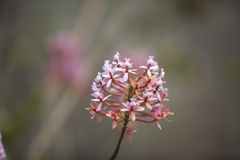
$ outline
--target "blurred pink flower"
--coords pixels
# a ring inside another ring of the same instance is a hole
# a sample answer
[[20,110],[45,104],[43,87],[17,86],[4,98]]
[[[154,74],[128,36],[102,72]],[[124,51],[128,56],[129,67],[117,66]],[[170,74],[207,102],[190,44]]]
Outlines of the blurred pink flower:
[[126,135],[127,133],[129,143],[132,143],[132,133],[136,132],[136,126],[133,125],[129,125],[126,130]]
[[85,79],[87,73],[86,68],[86,64],[84,56],[84,51],[80,41],[78,38],[70,33],[65,33],[61,32],[63,33],[58,33],[50,37],[47,44],[47,48],[49,55],[49,57],[48,76],[52,79],[63,82],[73,84],[79,84],[80,82],[81,81]]

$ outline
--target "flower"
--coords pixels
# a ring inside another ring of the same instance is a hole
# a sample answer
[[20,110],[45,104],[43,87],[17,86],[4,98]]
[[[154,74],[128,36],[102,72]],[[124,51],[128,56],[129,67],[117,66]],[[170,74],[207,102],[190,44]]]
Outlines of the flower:
[[82,84],[81,82],[85,80],[87,78],[85,78],[88,73],[84,68],[86,68],[86,63],[84,60],[84,50],[79,39],[75,36],[70,33],[65,32],[61,32],[53,35],[48,39],[47,46],[47,50],[49,54],[48,56],[49,60],[48,69],[48,77],[53,80],[71,84],[78,85]]
[[132,133],[136,132],[136,126],[133,125],[129,125],[126,130],[126,135],[127,133],[129,143],[132,143]]
[[147,62],[147,66],[140,66],[140,68],[142,68],[146,69],[147,74],[149,77],[154,75],[158,75],[158,73],[159,67],[156,61],[154,61],[153,56],[149,56]]
[[[169,100],[167,99],[168,93],[168,89],[164,87],[165,81],[163,80],[165,75],[164,69],[162,67],[159,74],[159,67],[153,56],[149,56],[146,63],[148,65],[138,67],[144,69],[141,74],[137,69],[133,68],[133,65],[130,58],[126,58],[122,61],[120,58],[120,53],[117,51],[113,58],[112,62],[109,60],[105,60],[103,67],[103,72],[98,72],[97,76],[92,84],[92,88],[94,99],[90,100],[93,101],[90,103],[91,107],[87,108],[92,115],[91,119],[96,115],[108,117],[113,120],[112,129],[116,128],[117,125],[121,125],[126,128],[126,133],[130,139],[132,132],[136,131],[134,126],[128,125],[129,120],[130,121],[146,123],[157,123],[158,128],[162,129],[159,122],[162,119],[166,119],[168,122],[167,116],[174,115],[164,103]],[[137,73],[139,74],[134,76],[131,74],[136,74]],[[102,109],[103,105],[105,107]]]
[[106,60],[103,67],[104,73],[102,75],[104,78],[104,82],[106,83],[106,87],[109,88],[111,85],[113,79],[118,77],[120,75],[114,75],[116,68],[117,67],[113,68],[112,66],[113,65],[109,63],[109,60]]
[[100,102],[96,110],[97,111],[99,111],[101,108],[105,100],[106,100],[112,95],[109,95],[105,97],[104,97],[103,93],[99,91],[95,91],[92,95],[93,96],[96,98],[91,100],[94,102]]
[[139,102],[135,99],[132,98],[130,101],[131,102],[123,103],[123,106],[126,107],[120,110],[123,111],[129,111],[130,113],[130,117],[132,121],[135,121],[136,117],[135,115],[135,111],[143,111],[144,109],[142,106],[141,108]]
[[114,58],[114,61],[112,63],[115,65],[119,65],[120,61],[119,59],[120,53],[117,51],[113,58]]
[[6,157],[5,151],[3,147],[3,145],[1,139],[1,132],[0,135],[0,160],[4,160]]
[[122,68],[119,68],[118,70],[123,72],[124,73],[123,78],[123,80],[124,82],[128,80],[129,74],[129,73],[136,74],[134,71],[136,71],[136,69],[129,69],[132,68],[132,63],[130,63],[130,59],[129,58],[125,58],[125,62],[121,62],[120,65]]
[[109,110],[108,114],[105,115],[113,119],[112,129],[116,128],[118,121],[119,120],[117,120],[119,116],[116,112],[110,111]]

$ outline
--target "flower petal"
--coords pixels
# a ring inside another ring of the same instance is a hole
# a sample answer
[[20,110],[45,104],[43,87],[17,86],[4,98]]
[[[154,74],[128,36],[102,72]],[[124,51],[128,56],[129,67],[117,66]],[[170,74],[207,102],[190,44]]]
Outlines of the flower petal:
[[96,102],[101,101],[98,99],[91,99],[91,101]]
[[135,113],[133,112],[131,112],[130,115],[130,119],[133,121],[137,120],[136,119]]
[[135,111],[141,111],[146,110],[142,107],[140,107]]
[[135,72],[130,70],[129,73],[136,74],[138,73]]
[[162,130],[162,128],[159,122],[157,121],[156,120],[157,125],[160,130]]
[[129,109],[128,108],[125,108],[121,109],[121,111],[129,111]]
[[126,70],[122,68],[116,68],[116,71],[119,71],[124,72]]
[[150,70],[157,70],[159,68],[158,65],[153,65],[155,66],[150,67]]
[[141,66],[138,68],[142,68],[147,69],[147,67],[145,66]]
[[111,85],[112,81],[112,80],[111,78],[110,81],[109,79],[106,86],[107,86],[108,89]]
[[109,74],[102,74],[102,77],[106,78],[110,78]]
[[107,96],[102,100],[104,101],[110,97],[111,96],[113,95],[109,95]]
[[152,110],[152,106],[148,103],[145,103],[146,107],[150,110]]
[[97,108],[96,111],[99,111],[101,109],[102,103],[100,103]]
[[116,128],[117,124],[117,121],[113,121],[112,128],[112,129]]
[[155,93],[157,94],[157,97],[160,102],[162,101],[161,96],[159,92]]
[[93,119],[94,118],[96,114],[93,114],[90,119]]
[[128,80],[128,73],[124,73],[123,80],[126,81]]
[[150,78],[151,74],[150,70],[147,70],[147,73]]

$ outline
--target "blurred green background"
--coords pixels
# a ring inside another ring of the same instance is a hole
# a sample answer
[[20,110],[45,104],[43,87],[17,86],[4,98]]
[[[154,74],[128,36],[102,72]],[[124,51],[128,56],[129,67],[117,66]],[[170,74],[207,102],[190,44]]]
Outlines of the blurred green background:
[[[159,131],[155,124],[137,124],[137,132],[133,136],[133,143],[129,144],[125,138],[118,159],[159,160],[182,160],[225,160],[240,159],[240,115],[239,91],[240,87],[240,20],[240,3],[236,0],[152,0],[47,0],[0,0],[0,130],[2,134],[2,140],[9,160],[35,160],[68,160],[108,159],[112,153],[121,129],[111,130],[112,121],[106,118],[100,123],[90,119],[90,113],[84,109],[89,105],[91,97],[91,83],[102,65],[105,59],[111,59],[117,50],[123,55],[145,62],[144,56],[154,55],[160,66],[165,68],[167,85],[169,89],[170,109],[176,114],[171,118],[171,124],[165,121],[161,122],[163,130]],[[51,62],[48,45],[49,37],[62,32],[71,34],[79,39],[79,45],[82,49],[80,59],[83,66],[79,67],[80,80],[73,84],[54,77],[48,69]]]

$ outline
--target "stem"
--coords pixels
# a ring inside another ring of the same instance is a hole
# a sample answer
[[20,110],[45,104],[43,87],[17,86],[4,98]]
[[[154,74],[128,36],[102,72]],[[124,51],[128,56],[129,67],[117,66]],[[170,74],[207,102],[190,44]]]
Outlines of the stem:
[[121,134],[118,141],[117,145],[113,154],[109,160],[114,160],[117,156],[120,149],[120,146],[124,136],[127,126],[127,125],[129,121],[129,112],[126,112],[125,114],[124,125],[123,125]]
[[[121,141],[122,143],[123,137],[124,137],[128,122],[129,122],[129,118],[130,112],[125,112],[124,124],[123,125],[120,137],[119,138],[117,145],[113,154],[109,160],[114,160],[117,156],[120,149]],[[133,88],[131,85],[129,88],[128,99],[129,103],[131,100],[129,99],[131,99],[134,92],[133,93]]]

